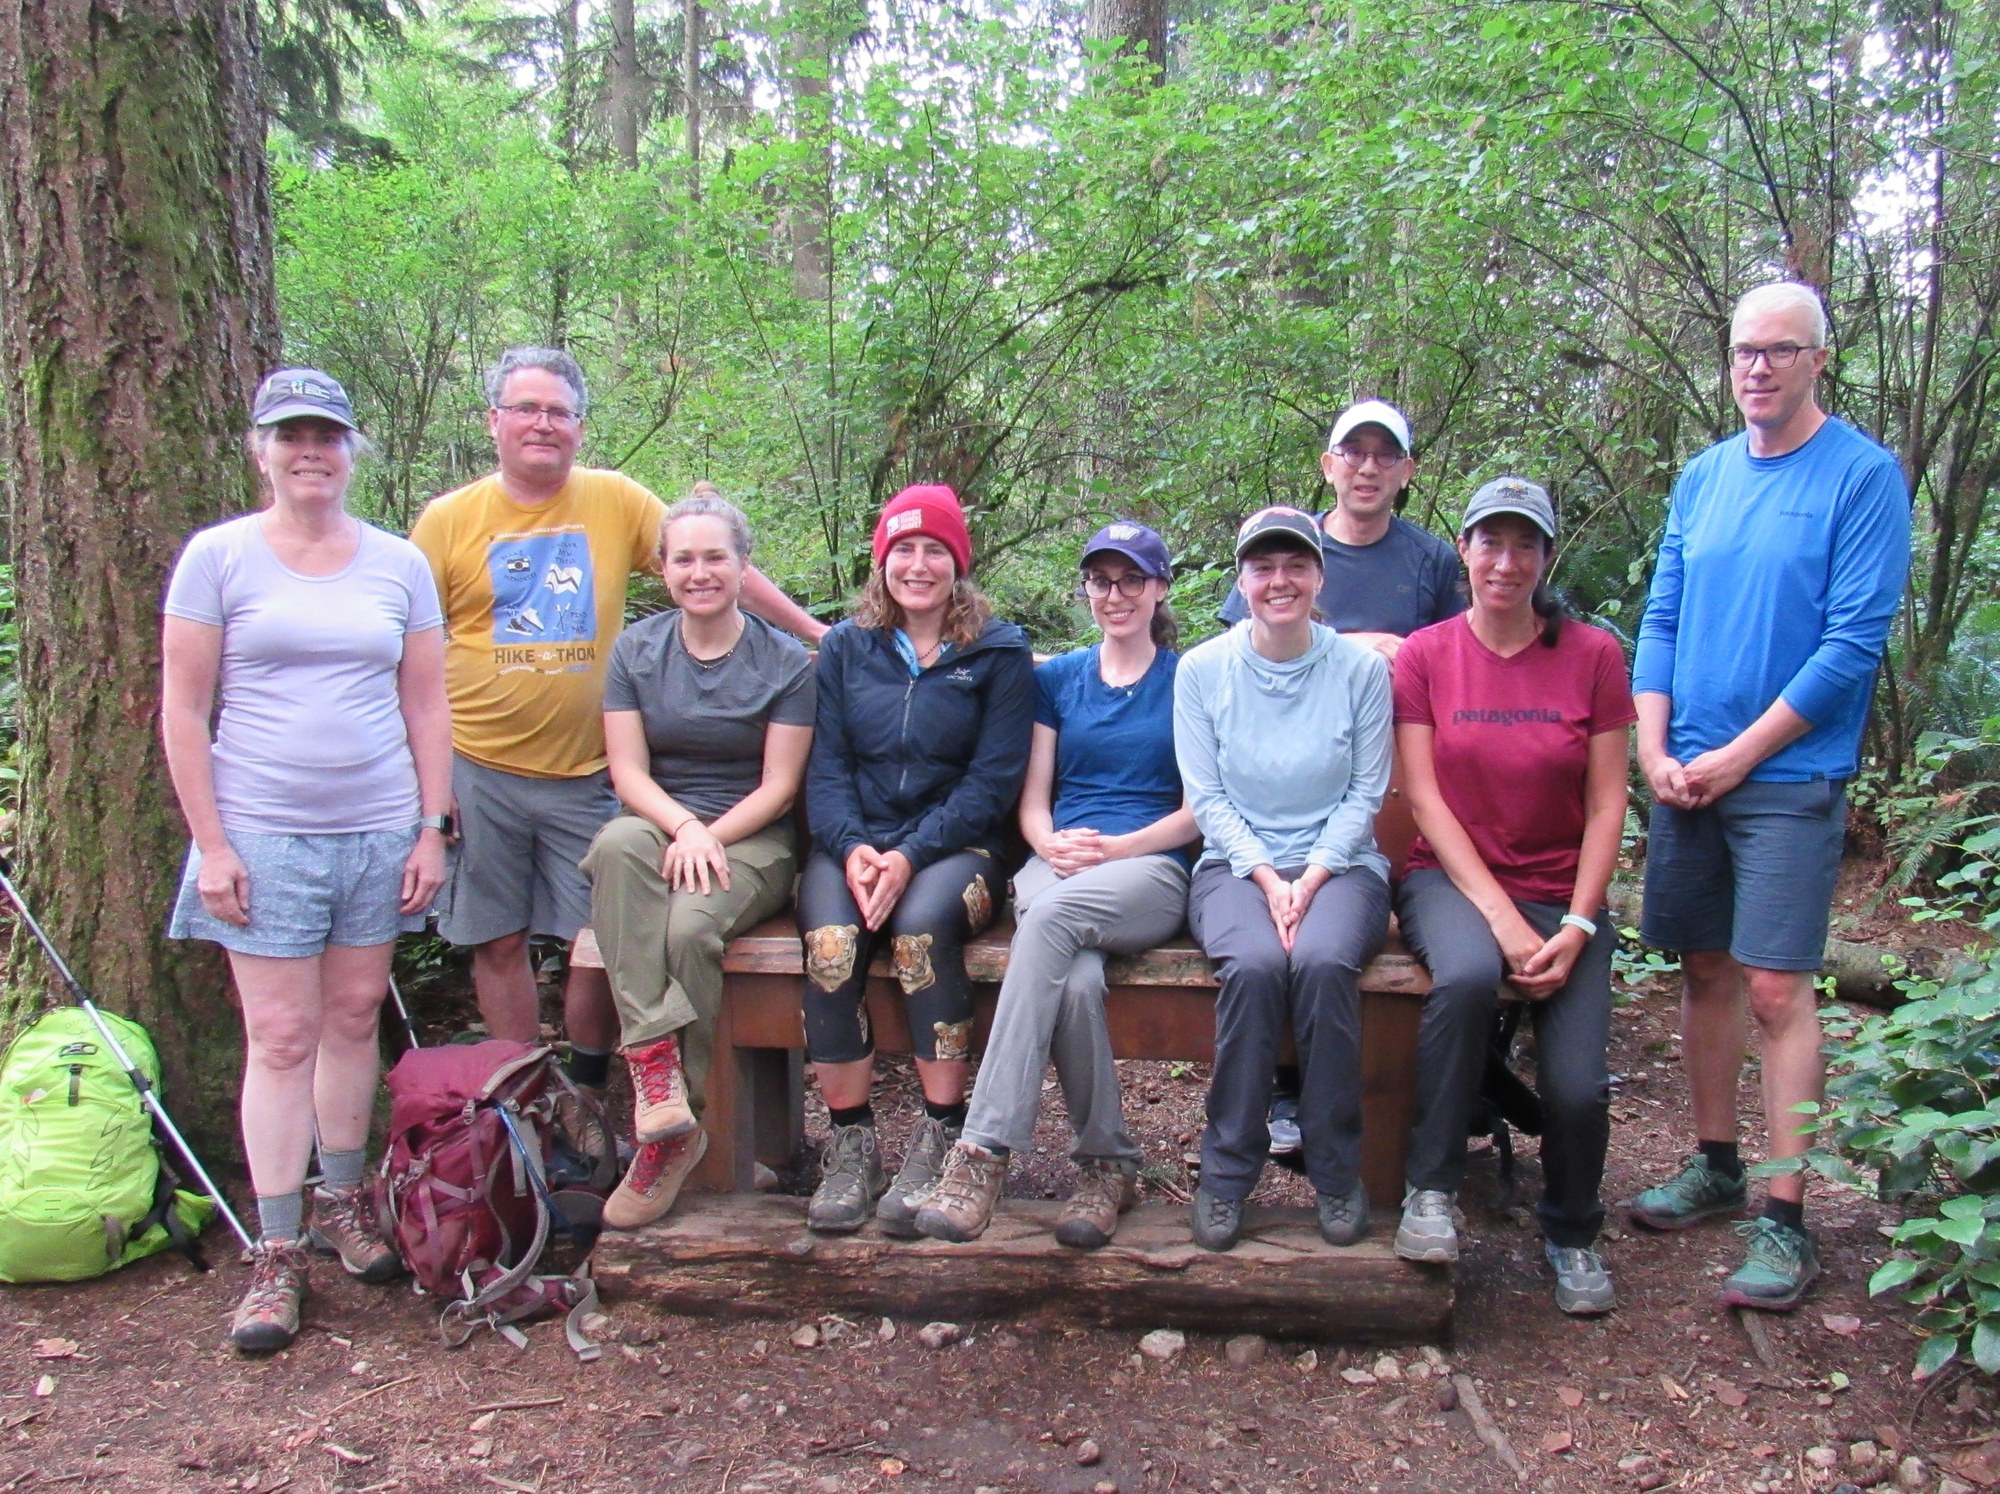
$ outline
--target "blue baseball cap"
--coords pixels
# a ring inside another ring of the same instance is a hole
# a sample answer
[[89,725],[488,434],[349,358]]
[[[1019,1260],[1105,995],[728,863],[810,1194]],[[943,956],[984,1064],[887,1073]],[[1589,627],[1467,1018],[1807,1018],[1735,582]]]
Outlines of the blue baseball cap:
[[1087,564],[1092,555],[1107,552],[1116,553],[1128,559],[1147,577],[1162,580],[1171,580],[1172,564],[1168,547],[1160,535],[1149,527],[1131,520],[1119,520],[1098,530],[1084,546],[1081,564]]
[[281,368],[267,376],[260,385],[253,400],[252,423],[258,427],[274,425],[289,419],[311,417],[329,421],[351,430],[359,430],[347,393],[337,380],[318,369]]

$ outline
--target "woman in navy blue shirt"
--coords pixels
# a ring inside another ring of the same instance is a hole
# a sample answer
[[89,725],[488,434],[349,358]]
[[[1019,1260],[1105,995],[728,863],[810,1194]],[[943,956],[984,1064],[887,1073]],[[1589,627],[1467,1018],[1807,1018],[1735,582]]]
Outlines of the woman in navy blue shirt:
[[961,1138],[949,1153],[938,1185],[917,1212],[917,1229],[933,1238],[963,1243],[985,1230],[1002,1190],[1011,1152],[1030,1146],[1045,1067],[1053,1059],[1076,1137],[1073,1153],[1081,1176],[1055,1227],[1060,1242],[1084,1250],[1105,1245],[1134,1201],[1140,1152],[1123,1124],[1117,1075],[1104,1014],[1105,954],[1141,951],[1173,937],[1183,927],[1188,881],[1186,846],[1196,835],[1173,752],[1174,622],[1165,600],[1171,573],[1168,549],[1154,530],[1123,521],[1100,530],[1084,549],[1081,586],[1103,641],[1047,662],[1036,671],[1036,721],[1020,811],[1021,830],[1035,854],[1014,880],[1017,927],[993,1025]]

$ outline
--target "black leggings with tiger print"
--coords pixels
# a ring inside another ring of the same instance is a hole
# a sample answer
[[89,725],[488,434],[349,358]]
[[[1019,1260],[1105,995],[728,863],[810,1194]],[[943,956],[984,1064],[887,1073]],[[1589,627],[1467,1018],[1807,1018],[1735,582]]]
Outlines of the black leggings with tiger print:
[[961,851],[917,871],[882,929],[871,934],[863,925],[840,864],[819,852],[807,859],[796,904],[805,960],[804,1019],[808,1058],[818,1063],[847,1063],[870,1057],[875,1049],[863,999],[867,968],[878,945],[887,939],[894,974],[904,993],[914,1056],[922,1059],[963,1060],[970,1056],[974,1001],[964,962],[964,944],[993,923],[1000,878],[995,861],[978,851]]

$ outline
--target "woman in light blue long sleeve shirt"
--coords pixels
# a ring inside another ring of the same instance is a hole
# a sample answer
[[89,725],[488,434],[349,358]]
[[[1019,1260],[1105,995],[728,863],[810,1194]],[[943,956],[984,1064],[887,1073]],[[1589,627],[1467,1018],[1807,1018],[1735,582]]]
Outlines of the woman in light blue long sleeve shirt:
[[1189,926],[1214,964],[1219,982],[1215,1055],[1192,1235],[1203,1249],[1228,1250],[1240,1236],[1243,1209],[1268,1155],[1267,1111],[1281,1034],[1290,1025],[1302,1073],[1299,1118],[1306,1173],[1316,1187],[1321,1235],[1332,1245],[1352,1244],[1367,1231],[1368,1207],[1360,1176],[1360,972],[1383,944],[1389,911],[1388,866],[1373,844],[1373,820],[1390,780],[1393,696],[1384,660],[1311,620],[1322,564],[1315,522],[1299,510],[1272,507],[1247,519],[1237,538],[1238,579],[1251,618],[1184,656],[1175,689],[1175,748],[1191,809],[1207,843],[1190,889]]

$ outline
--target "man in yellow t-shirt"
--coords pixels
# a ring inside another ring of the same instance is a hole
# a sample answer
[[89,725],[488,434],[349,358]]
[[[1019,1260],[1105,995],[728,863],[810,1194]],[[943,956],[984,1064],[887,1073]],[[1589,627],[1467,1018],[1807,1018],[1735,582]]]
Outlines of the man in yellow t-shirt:
[[[472,946],[477,1003],[492,1037],[534,1042],[539,1031],[539,1005],[527,945],[534,934],[570,941],[589,917],[589,887],[578,865],[597,830],[618,811],[605,768],[601,702],[605,668],[620,629],[629,577],[658,570],[662,503],[645,487],[615,472],[576,467],[587,398],[581,369],[568,354],[552,348],[509,348],[486,376],[489,428],[499,457],[498,471],[427,504],[409,535],[430,561],[445,614],[447,686],[452,712],[457,860],[444,899],[440,931],[451,943]],[[569,1070],[577,1081],[602,1086],[619,1030],[604,971],[572,966],[564,999],[565,1026],[575,1053]],[[749,610],[814,642],[826,630],[753,568],[746,573],[742,599]]]

